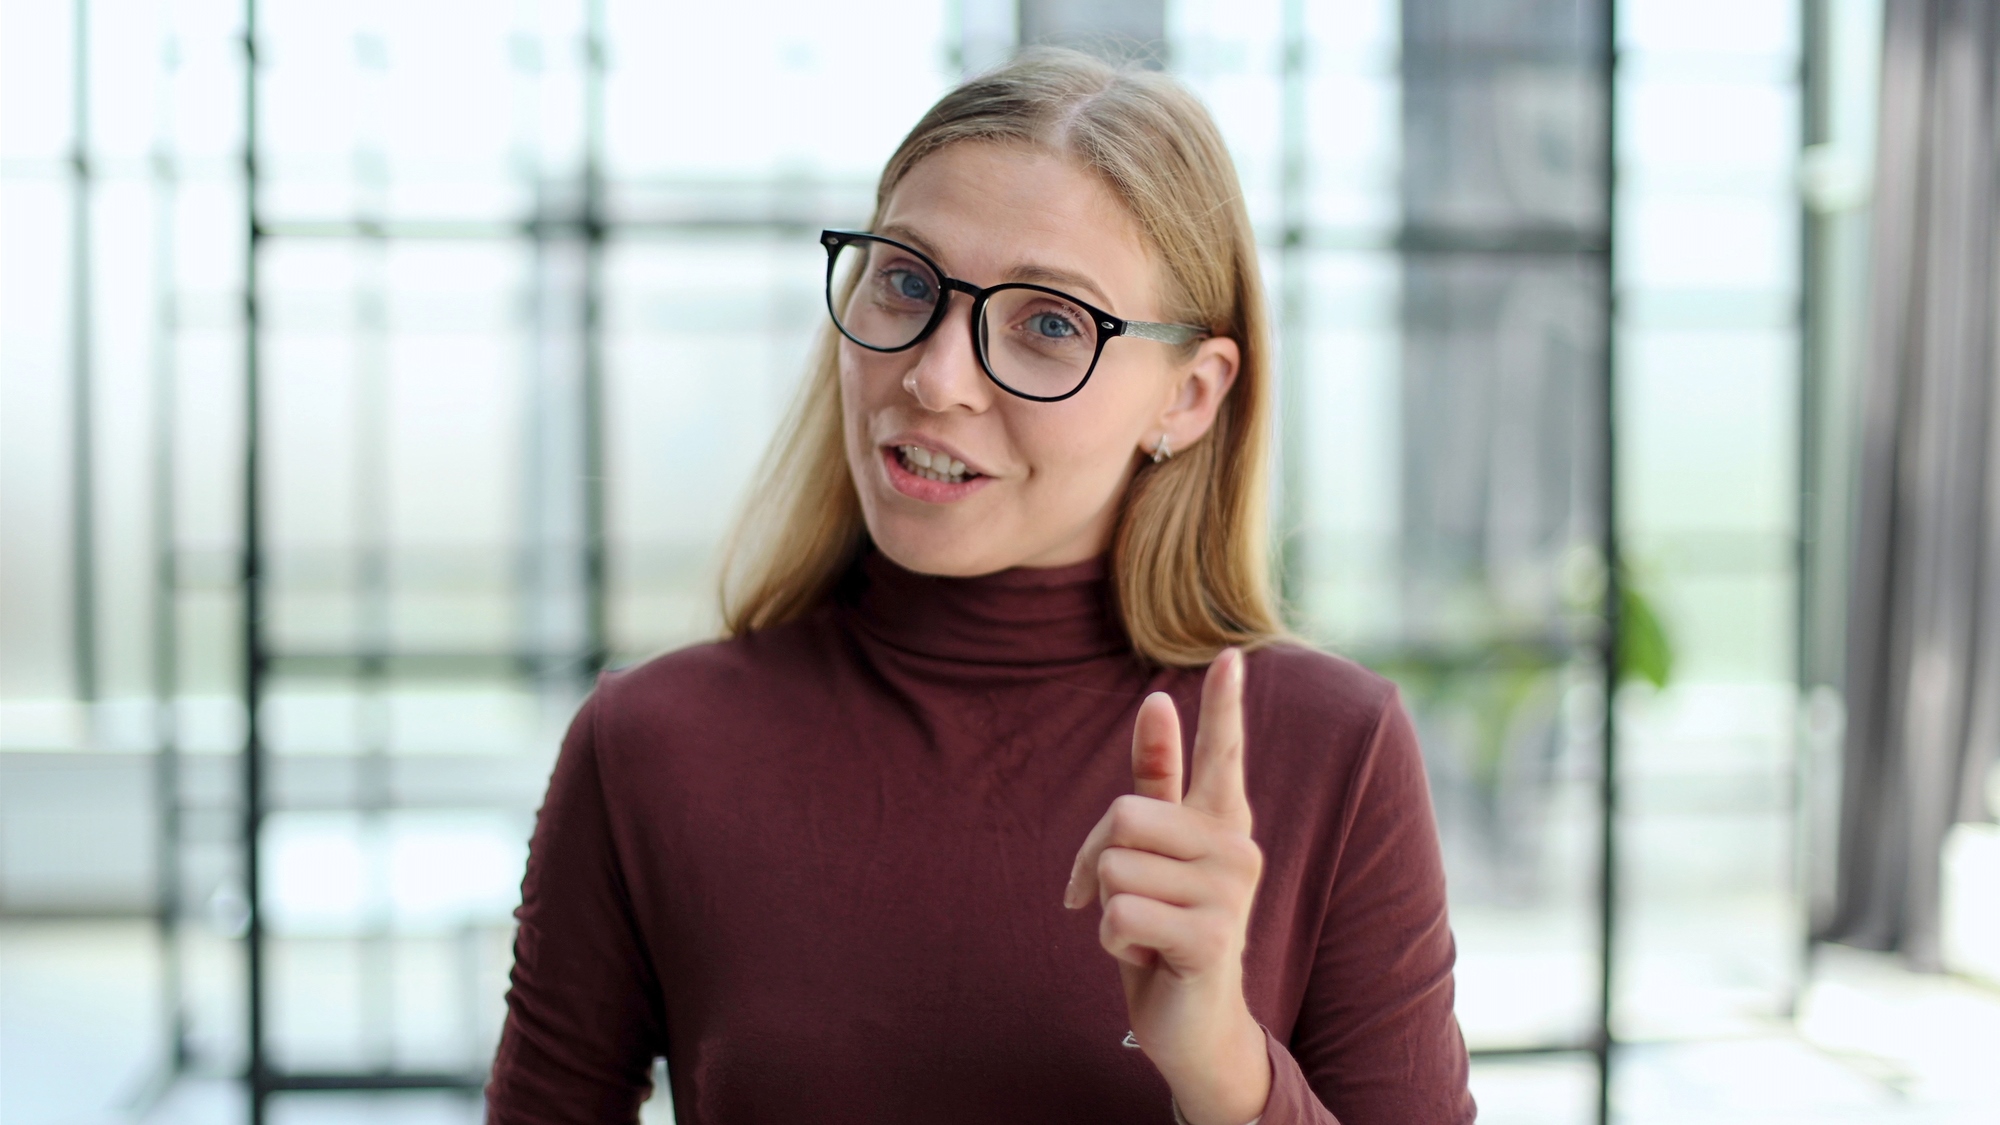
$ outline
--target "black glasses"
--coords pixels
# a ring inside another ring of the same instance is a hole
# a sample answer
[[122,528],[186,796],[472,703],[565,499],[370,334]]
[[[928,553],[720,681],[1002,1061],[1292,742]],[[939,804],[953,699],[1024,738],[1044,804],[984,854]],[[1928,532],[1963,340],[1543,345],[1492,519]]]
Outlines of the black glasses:
[[1086,384],[1109,338],[1131,336],[1181,346],[1210,334],[1200,327],[1125,320],[1053,288],[1027,283],[1007,283],[984,289],[948,276],[921,251],[867,232],[822,231],[821,240],[828,253],[826,303],[838,330],[857,345],[878,352],[901,352],[927,339],[945,317],[951,291],[963,292],[973,299],[970,323],[975,353],[986,376],[1009,393],[1038,402],[1060,401],[1076,394]]

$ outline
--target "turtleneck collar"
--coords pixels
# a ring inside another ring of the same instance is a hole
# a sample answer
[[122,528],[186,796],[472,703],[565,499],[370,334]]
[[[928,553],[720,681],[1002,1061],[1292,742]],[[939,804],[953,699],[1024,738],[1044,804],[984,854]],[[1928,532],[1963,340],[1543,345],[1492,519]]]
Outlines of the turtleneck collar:
[[1115,612],[1105,556],[1057,568],[1017,568],[970,578],[930,576],[906,570],[871,545],[866,547],[839,596],[858,628],[890,646],[918,654],[950,660],[1001,665],[1066,663],[1128,652],[1131,644]]

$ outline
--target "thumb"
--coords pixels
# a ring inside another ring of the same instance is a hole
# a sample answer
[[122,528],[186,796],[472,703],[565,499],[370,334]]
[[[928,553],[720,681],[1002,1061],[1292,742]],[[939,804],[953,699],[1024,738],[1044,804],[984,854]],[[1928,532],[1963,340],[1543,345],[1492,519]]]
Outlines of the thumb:
[[1132,766],[1135,794],[1176,804],[1182,800],[1182,748],[1179,716],[1171,698],[1165,692],[1155,692],[1147,697],[1140,706],[1133,730]]

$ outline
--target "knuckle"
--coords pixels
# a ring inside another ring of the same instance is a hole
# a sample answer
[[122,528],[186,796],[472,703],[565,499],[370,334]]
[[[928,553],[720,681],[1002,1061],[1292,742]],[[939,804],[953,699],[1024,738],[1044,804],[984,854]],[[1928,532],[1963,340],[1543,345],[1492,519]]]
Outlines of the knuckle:
[[1262,851],[1252,838],[1243,834],[1231,834],[1222,850],[1234,869],[1254,876],[1261,874],[1264,858]]
[[1103,911],[1102,929],[1108,933],[1116,935],[1129,931],[1137,920],[1135,916],[1136,902],[1135,897],[1129,894],[1117,894],[1107,898]]
[[1114,799],[1111,806],[1110,819],[1114,838],[1121,836],[1137,828],[1146,811],[1144,807],[1148,799],[1135,794],[1124,794]]
[[1110,889],[1122,887],[1127,867],[1127,862],[1124,849],[1108,848],[1099,855],[1095,868],[1097,878],[1101,886]]
[[1122,934],[1107,916],[1100,922],[1099,933],[1099,942],[1102,949],[1116,957],[1123,957],[1125,948],[1130,944],[1126,937]]
[[1128,819],[1140,815],[1150,799],[1135,793],[1125,793],[1115,798],[1112,803],[1113,818]]
[[1261,854],[1254,843],[1246,835],[1224,828],[1211,833],[1209,849],[1217,864],[1233,874],[1241,873],[1261,862]]

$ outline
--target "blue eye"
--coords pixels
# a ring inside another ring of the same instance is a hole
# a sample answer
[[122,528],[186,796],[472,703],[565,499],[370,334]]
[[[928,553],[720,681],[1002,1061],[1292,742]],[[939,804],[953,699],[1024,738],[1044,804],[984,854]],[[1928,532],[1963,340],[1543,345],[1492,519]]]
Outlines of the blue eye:
[[932,287],[930,281],[915,271],[898,269],[889,271],[887,279],[891,288],[897,296],[910,300],[928,302],[932,297]]
[[1050,312],[1042,312],[1031,317],[1028,324],[1030,330],[1040,336],[1051,339],[1067,339],[1078,334],[1078,328],[1063,316]]

